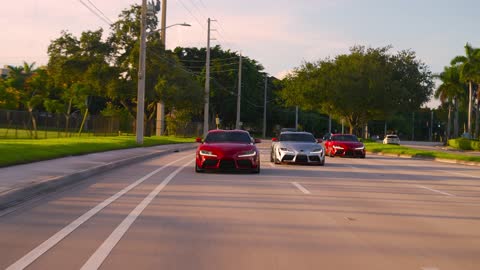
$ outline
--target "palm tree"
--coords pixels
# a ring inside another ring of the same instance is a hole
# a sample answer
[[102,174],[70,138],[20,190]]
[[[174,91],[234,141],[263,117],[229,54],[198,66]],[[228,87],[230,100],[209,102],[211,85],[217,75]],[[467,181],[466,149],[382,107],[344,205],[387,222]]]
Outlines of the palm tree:
[[42,100],[40,95],[38,95],[38,87],[31,87],[34,85],[32,83],[35,79],[38,73],[38,69],[34,69],[35,62],[29,64],[25,61],[22,66],[14,67],[16,66],[9,66],[9,77],[7,81],[9,86],[19,91],[20,95],[20,100],[23,106],[28,110],[32,124],[33,129],[33,133],[31,135],[32,138],[37,138],[37,125],[35,117],[33,111],[35,108]]
[[450,129],[452,105],[455,107],[454,118],[454,129],[453,136],[458,137],[459,130],[458,119],[458,109],[459,98],[464,92],[464,85],[460,78],[460,68],[457,66],[451,66],[449,67],[445,67],[443,72],[437,76],[442,82],[442,83],[437,89],[434,95],[437,99],[438,97],[443,104],[448,104],[448,111],[447,134],[447,141],[450,137]]
[[459,65],[461,78],[463,81],[467,82],[469,86],[468,103],[468,111],[467,132],[471,135],[471,123],[472,101],[472,87],[474,82],[480,83],[478,80],[479,76],[479,68],[477,56],[479,53],[479,49],[474,49],[468,42],[465,46],[465,52],[466,56],[456,56],[451,62],[452,65]]

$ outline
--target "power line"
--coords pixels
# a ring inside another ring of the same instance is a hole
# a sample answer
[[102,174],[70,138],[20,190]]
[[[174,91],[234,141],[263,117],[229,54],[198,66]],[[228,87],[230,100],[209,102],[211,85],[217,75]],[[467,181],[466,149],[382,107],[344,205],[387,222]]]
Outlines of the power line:
[[83,5],[91,12],[97,17],[104,22],[110,26],[113,23],[109,22],[108,17],[107,19],[103,17],[102,16],[102,15],[96,12],[93,8],[89,6],[84,2],[81,0],[77,0]]
[[104,18],[111,24],[113,24],[113,21],[111,20],[98,8],[97,7],[91,0],[87,0]]
[[177,2],[179,2],[183,7],[183,8],[187,10],[190,14],[197,22],[202,28],[202,29],[206,31],[206,29],[202,23],[200,21],[192,12],[183,2],[182,0],[177,0]]

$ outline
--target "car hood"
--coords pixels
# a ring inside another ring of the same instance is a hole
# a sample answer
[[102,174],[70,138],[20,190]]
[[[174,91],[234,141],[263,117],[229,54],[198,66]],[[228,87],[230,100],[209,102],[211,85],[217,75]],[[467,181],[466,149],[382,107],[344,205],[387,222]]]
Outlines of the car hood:
[[339,141],[333,141],[333,145],[341,146],[345,148],[355,148],[362,147],[365,145],[361,142],[357,142]]
[[294,150],[298,152],[308,152],[314,150],[314,149],[323,148],[320,144],[312,142],[280,142],[279,145],[279,147],[284,147],[289,149]]
[[198,149],[199,150],[204,150],[211,151],[214,153],[218,154],[222,153],[226,155],[233,155],[240,152],[248,151],[252,150],[256,150],[256,146],[252,144],[232,143],[205,143],[201,145],[200,145]]

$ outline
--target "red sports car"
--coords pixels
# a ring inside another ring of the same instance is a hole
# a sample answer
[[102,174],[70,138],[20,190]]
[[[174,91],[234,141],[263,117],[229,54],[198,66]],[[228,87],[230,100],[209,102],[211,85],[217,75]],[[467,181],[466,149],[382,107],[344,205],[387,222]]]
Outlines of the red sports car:
[[203,141],[201,138],[197,138],[197,142],[202,143],[197,147],[196,155],[195,172],[202,172],[206,170],[236,170],[249,171],[255,173],[260,173],[260,155],[255,143],[259,143],[261,141],[257,139],[254,140],[247,131],[239,130],[210,130]]
[[365,147],[363,143],[359,141],[355,135],[347,134],[332,134],[327,137],[325,143],[325,147],[326,155],[329,155],[331,157],[337,156],[348,157],[356,157],[365,158],[366,154]]

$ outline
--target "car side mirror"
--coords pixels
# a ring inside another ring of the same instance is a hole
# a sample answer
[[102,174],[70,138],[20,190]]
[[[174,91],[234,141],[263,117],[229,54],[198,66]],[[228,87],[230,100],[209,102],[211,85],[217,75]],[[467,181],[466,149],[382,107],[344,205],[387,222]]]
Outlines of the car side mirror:
[[196,140],[197,143],[202,143],[203,142],[202,139],[203,138],[197,137]]
[[273,139],[272,137],[272,142],[277,142],[278,140],[278,139],[274,137]]
[[319,138],[317,139],[317,143],[322,143],[323,141],[323,139]]
[[261,140],[256,138],[255,137],[254,141],[256,144],[259,143],[261,143]]

